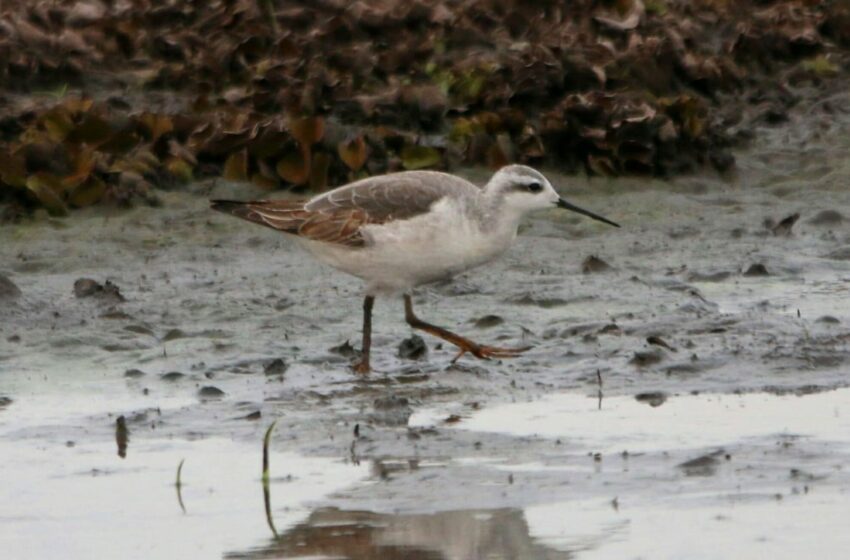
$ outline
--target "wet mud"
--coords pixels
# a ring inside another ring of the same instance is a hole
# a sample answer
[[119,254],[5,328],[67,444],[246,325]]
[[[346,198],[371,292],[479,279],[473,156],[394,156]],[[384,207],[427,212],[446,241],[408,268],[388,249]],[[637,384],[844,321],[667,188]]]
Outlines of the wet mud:
[[[221,181],[194,185],[195,193],[162,193],[164,206],[111,214],[105,209],[82,210],[70,218],[2,226],[0,240],[0,549],[19,551],[18,558],[160,557],[541,558],[829,556],[850,546],[842,524],[847,517],[850,385],[850,134],[846,123],[850,102],[844,97],[830,100],[845,121],[767,128],[762,145],[739,155],[735,180],[706,177],[600,180],[549,174],[565,196],[624,225],[619,231],[552,210],[525,223],[515,249],[499,262],[415,294],[420,316],[488,344],[535,347],[513,360],[482,362],[466,356],[453,365],[454,350],[429,337],[416,338],[404,322],[401,298],[376,300],[371,375],[359,378],[348,370],[359,340],[361,292],[357,282],[314,263],[286,237],[208,212],[206,198],[257,196],[246,187]],[[272,422],[267,514],[263,495],[261,450],[263,435]]]

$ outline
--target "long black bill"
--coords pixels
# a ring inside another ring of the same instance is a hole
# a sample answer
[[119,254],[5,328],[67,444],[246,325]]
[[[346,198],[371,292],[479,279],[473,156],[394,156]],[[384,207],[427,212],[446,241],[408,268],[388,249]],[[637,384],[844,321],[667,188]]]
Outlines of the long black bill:
[[582,214],[591,218],[608,224],[615,227],[620,227],[620,225],[599,215],[574,205],[568,202],[564,199],[560,198],[557,204],[558,207],[570,210]]

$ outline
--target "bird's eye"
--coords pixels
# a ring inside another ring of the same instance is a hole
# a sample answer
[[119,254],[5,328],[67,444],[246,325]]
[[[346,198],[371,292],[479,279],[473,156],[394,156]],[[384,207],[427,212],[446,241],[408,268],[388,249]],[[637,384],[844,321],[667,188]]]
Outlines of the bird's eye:
[[531,182],[526,185],[527,190],[532,193],[537,193],[543,190],[543,185],[539,182]]

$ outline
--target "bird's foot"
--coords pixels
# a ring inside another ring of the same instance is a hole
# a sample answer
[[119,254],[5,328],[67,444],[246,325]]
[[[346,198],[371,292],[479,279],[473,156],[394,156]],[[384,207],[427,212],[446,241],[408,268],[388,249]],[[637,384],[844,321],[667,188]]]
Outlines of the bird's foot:
[[361,357],[352,363],[351,367],[354,372],[360,375],[366,375],[371,372],[370,363],[368,357],[364,358]]
[[453,364],[461,357],[468,352],[480,359],[487,360],[498,358],[510,358],[515,357],[531,349],[533,346],[529,346],[514,348],[507,348],[482,345],[470,342],[469,344],[459,345],[460,351],[452,360]]

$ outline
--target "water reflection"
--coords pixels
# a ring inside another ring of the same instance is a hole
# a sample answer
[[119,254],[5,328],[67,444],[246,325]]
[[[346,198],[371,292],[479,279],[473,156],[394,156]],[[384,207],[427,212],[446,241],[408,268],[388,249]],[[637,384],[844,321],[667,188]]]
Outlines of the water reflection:
[[186,459],[182,459],[178,465],[175,483],[176,494],[177,496],[178,502],[183,514],[187,513],[184,503],[182,495],[182,470],[185,460]]
[[275,537],[278,537],[278,532],[274,523],[271,507],[271,501],[270,486],[267,479],[262,483],[263,492],[264,510],[267,524]]
[[294,526],[267,544],[247,551],[230,553],[224,556],[229,559],[269,559],[303,557],[329,557],[356,560],[441,560],[512,559],[551,560],[573,558],[572,554],[550,548],[538,542],[529,535],[529,528],[522,510],[512,509],[450,511],[431,514],[393,515],[361,511],[346,511],[334,508],[323,508],[313,512],[306,521]]

